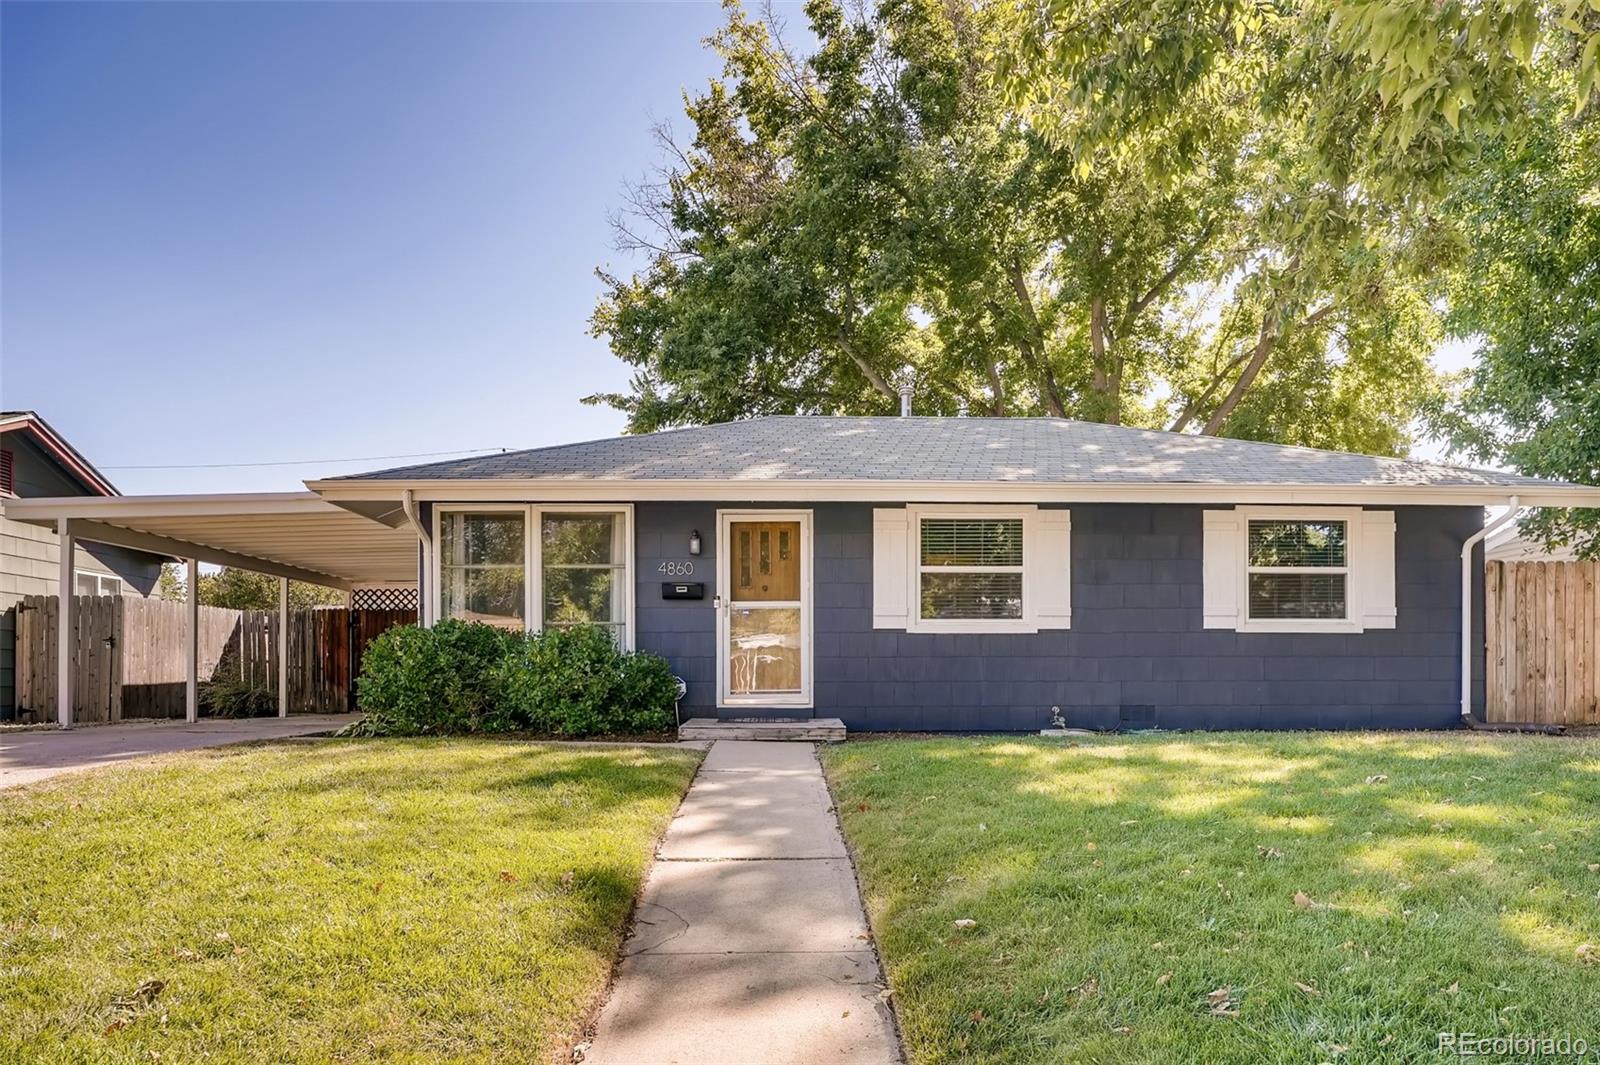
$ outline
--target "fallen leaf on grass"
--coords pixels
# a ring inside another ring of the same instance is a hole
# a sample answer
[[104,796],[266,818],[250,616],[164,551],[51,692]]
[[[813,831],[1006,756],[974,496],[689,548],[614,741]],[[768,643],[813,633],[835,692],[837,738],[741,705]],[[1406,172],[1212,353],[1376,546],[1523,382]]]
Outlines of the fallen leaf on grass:
[[1595,964],[1600,963],[1600,949],[1590,943],[1582,943],[1575,950],[1575,960],[1585,964]]
[[503,870],[499,874],[499,881],[506,883],[510,883],[515,882],[518,878],[512,872]]
[[893,997],[894,993],[892,988],[885,987],[879,990],[878,995],[881,1001],[887,1002]]
[[970,1015],[970,1019],[973,1024],[981,1024],[984,1020],[984,1012],[980,1009],[976,1009]]
[[1368,776],[1365,781],[1366,784],[1371,785],[1384,783],[1388,781],[1388,776],[1382,773]]
[[560,878],[561,884],[565,887],[571,887],[575,878],[575,873],[570,870],[563,872]]
[[1206,995],[1206,1000],[1211,1014],[1217,1016],[1237,1016],[1239,1011],[1233,997],[1233,989],[1228,986],[1221,986]]
[[1296,891],[1293,897],[1293,902],[1296,908],[1306,909],[1311,907],[1313,904],[1311,897],[1302,891]]
[[1275,860],[1284,858],[1284,853],[1280,848],[1257,845],[1257,851],[1258,857],[1269,860]]
[[1156,986],[1165,986],[1170,983],[1173,973],[1169,971],[1158,976],[1156,980]]
[[1123,1025],[1123,1026],[1112,1027],[1113,1034],[1126,1035],[1132,1034],[1133,1030],[1130,1026]]
[[1444,993],[1448,994],[1452,996],[1458,994],[1460,989],[1459,982],[1454,982],[1444,989]]
[[955,927],[959,929],[970,929],[976,927],[977,922],[969,918],[956,919],[953,923]]
[[1317,988],[1308,984],[1299,981],[1295,981],[1294,986],[1303,993],[1310,997],[1320,997],[1321,993]]

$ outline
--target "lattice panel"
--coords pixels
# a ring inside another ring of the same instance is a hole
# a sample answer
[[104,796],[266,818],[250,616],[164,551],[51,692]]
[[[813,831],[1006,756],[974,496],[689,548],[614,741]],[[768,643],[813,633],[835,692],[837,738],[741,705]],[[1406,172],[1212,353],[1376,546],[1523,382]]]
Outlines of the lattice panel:
[[351,605],[353,609],[386,610],[417,610],[419,606],[419,592],[415,587],[355,588],[351,594]]

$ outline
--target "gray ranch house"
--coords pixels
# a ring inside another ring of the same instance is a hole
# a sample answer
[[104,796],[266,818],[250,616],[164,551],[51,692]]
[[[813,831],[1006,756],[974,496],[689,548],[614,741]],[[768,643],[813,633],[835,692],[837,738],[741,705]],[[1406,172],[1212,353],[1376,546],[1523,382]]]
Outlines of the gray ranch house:
[[1600,489],[1501,472],[1055,419],[777,416],[308,481],[309,495],[157,498],[106,506],[35,505],[32,520],[65,523],[76,535],[240,564],[253,556],[266,571],[344,586],[415,575],[425,623],[456,617],[517,628],[599,623],[626,646],[663,654],[687,683],[684,717],[839,719],[853,730],[1040,730],[1058,714],[1069,726],[1216,728],[1432,728],[1453,726],[1483,704],[1482,555],[1486,507],[1600,506]]

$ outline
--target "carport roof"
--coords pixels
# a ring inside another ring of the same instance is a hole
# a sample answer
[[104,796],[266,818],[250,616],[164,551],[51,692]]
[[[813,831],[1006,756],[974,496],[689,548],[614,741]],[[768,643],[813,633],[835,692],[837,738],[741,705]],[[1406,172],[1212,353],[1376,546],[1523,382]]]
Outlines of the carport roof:
[[344,588],[363,583],[408,583],[416,580],[418,538],[398,513],[375,520],[331,504],[313,493],[281,493],[9,499],[3,504],[6,518],[51,527],[64,518],[78,538],[251,570],[292,579]]

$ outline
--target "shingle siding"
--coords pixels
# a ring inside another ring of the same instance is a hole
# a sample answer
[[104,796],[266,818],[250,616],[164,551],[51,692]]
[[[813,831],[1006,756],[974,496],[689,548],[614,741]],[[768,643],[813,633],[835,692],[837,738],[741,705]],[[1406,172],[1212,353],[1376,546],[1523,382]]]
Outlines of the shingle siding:
[[[872,629],[872,507],[861,503],[814,507],[815,715],[840,717],[854,730],[1032,730],[1047,726],[1053,705],[1074,725],[1106,727],[1123,723],[1192,728],[1278,728],[1451,727],[1458,720],[1459,544],[1483,522],[1479,507],[1395,507],[1398,627],[1355,634],[1245,634],[1201,628],[1202,506],[1077,504],[1072,509],[1073,628],[1025,634],[928,634]],[[637,645],[664,654],[689,684],[685,714],[715,715],[716,504],[640,504],[636,507],[638,568]],[[705,546],[693,576],[708,586],[705,601],[662,601],[660,562],[686,560],[689,533],[698,528]],[[1474,619],[1481,647],[1481,608]],[[1481,708],[1481,675],[1474,697]]]

